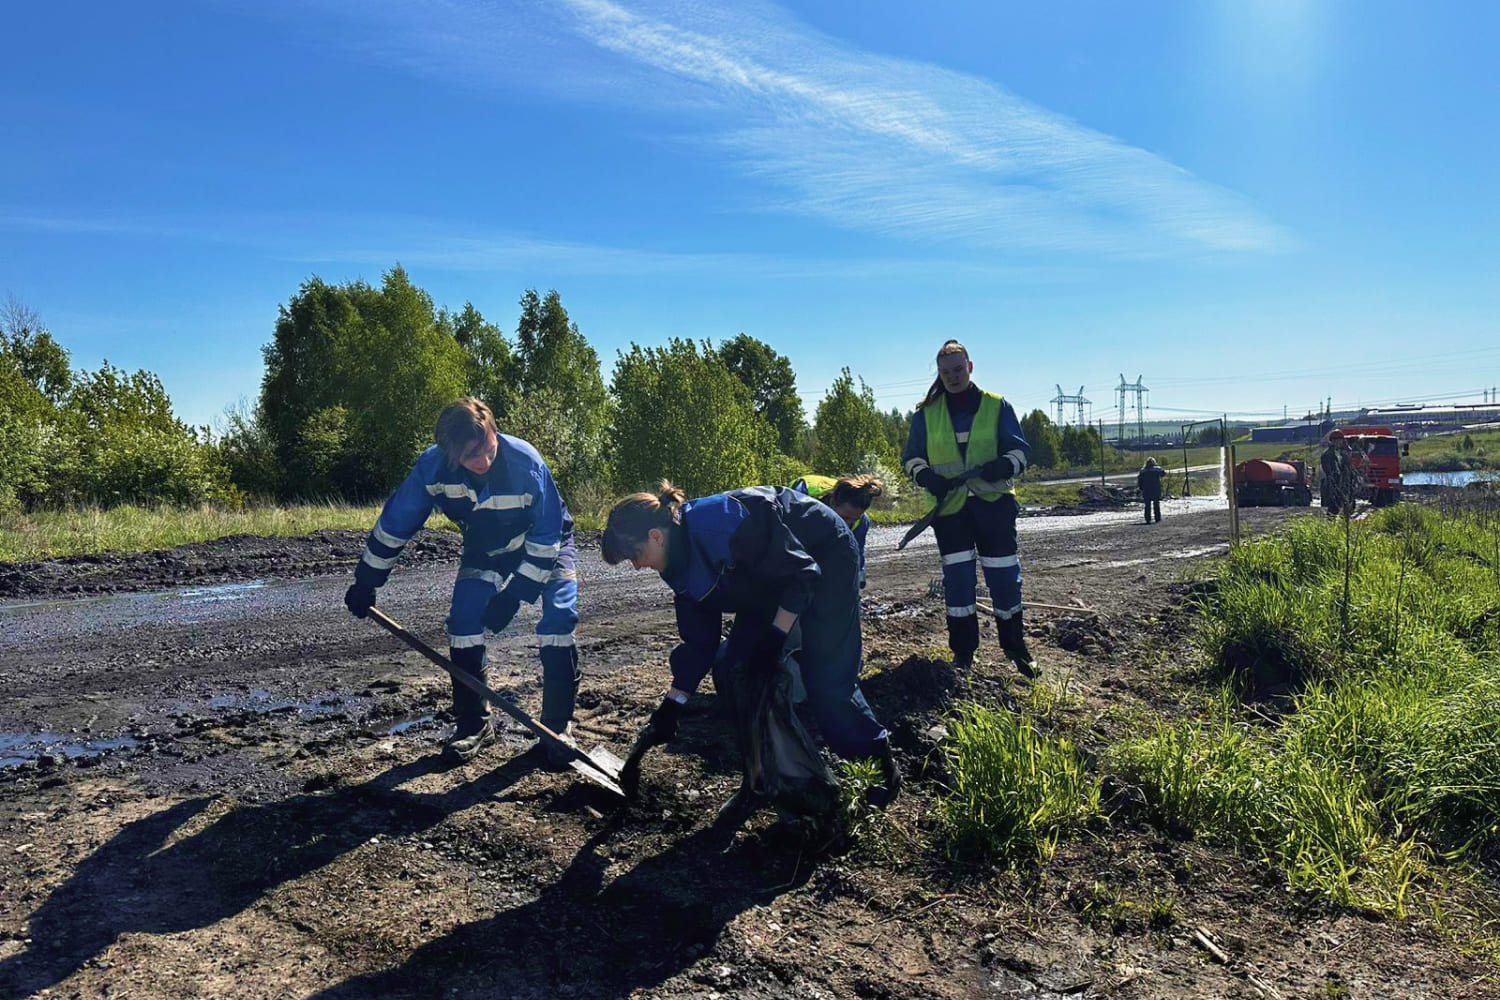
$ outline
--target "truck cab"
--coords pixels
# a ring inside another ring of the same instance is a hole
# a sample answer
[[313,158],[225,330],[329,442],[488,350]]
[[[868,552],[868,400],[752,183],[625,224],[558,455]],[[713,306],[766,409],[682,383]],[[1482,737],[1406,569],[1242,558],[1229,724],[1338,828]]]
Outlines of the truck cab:
[[1394,430],[1384,426],[1351,426],[1340,429],[1349,445],[1353,467],[1358,474],[1356,489],[1358,498],[1369,501],[1376,507],[1384,507],[1399,502],[1402,484],[1401,467],[1401,448]]

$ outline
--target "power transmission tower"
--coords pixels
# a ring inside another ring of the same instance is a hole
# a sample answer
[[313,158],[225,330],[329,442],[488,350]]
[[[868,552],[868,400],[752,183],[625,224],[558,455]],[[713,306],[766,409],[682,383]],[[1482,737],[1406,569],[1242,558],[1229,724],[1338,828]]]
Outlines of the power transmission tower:
[[1133,394],[1136,419],[1136,434],[1138,438],[1144,438],[1144,412],[1146,408],[1145,396],[1150,390],[1142,384],[1143,376],[1139,376],[1134,383],[1127,382],[1121,373],[1120,383],[1117,387],[1119,441],[1123,444],[1126,439],[1127,394]]
[[1057,396],[1050,401],[1055,407],[1055,423],[1061,427],[1065,422],[1065,407],[1070,406],[1075,408],[1075,419],[1071,422],[1081,426],[1086,425],[1085,406],[1091,405],[1091,401],[1083,396],[1084,386],[1080,386],[1077,394],[1065,394],[1061,388],[1060,384],[1056,384]]

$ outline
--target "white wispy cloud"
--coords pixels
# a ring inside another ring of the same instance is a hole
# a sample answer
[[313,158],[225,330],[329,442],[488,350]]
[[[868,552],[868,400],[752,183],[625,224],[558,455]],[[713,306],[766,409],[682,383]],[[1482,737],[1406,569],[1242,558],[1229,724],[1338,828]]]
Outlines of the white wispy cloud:
[[398,262],[408,267],[463,272],[633,277],[660,276],[734,277],[752,274],[768,278],[807,279],[872,279],[903,276],[971,276],[995,282],[1042,283],[1077,279],[1076,271],[1060,265],[1015,264],[978,260],[949,261],[926,258],[844,256],[828,258],[756,253],[674,252],[544,239],[437,219],[397,215],[348,215],[306,212],[164,216],[51,213],[6,210],[0,205],[0,230],[200,243],[249,249],[271,258],[313,265],[352,265],[381,271]]
[[1164,158],[1051,112],[985,79],[925,63],[859,51],[801,24],[777,8],[749,3],[695,3],[682,0],[513,0],[507,3],[402,2],[326,10],[358,10],[360,19],[342,42],[372,57],[502,98],[521,86],[569,99],[609,104],[668,119],[678,141],[720,152],[727,164],[758,182],[737,209],[770,209],[807,214],[856,231],[961,248],[1009,251],[1081,251],[1127,256],[1279,249],[1292,238],[1239,195],[1194,176]]

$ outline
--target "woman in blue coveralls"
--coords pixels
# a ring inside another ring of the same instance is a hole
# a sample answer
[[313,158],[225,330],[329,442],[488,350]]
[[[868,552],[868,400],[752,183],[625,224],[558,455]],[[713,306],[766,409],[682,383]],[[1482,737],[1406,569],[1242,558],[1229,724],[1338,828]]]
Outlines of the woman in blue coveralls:
[[1021,576],[1016,525],[1019,507],[1014,495],[1014,480],[1028,468],[1030,449],[1011,404],[1000,396],[980,389],[970,381],[973,365],[963,344],[949,339],[937,355],[938,375],[915,413],[903,458],[903,469],[930,494],[938,514],[932,525],[941,557],[949,639],[956,670],[970,667],[978,647],[979,633],[976,599],[975,553],[992,597],[1002,651],[1027,678],[1039,676],[1039,669],[1026,644],[1022,615]]
[[[681,643],[671,653],[672,685],[651,717],[649,728],[658,743],[673,739],[684,702],[711,670],[721,691],[740,670],[777,670],[786,652],[789,631],[800,626],[800,669],[811,709],[829,746],[844,759],[877,758],[885,785],[870,797],[878,805],[891,801],[902,781],[885,728],[877,721],[857,684],[862,663],[858,581],[859,549],[845,522],[825,504],[782,486],[753,487],[691,500],[665,481],[659,494],[637,493],[618,502],[609,514],[601,545],[604,560],[613,565],[628,560],[635,569],[655,569],[672,590]],[[724,813],[753,805],[753,791],[746,784],[724,808]],[[721,654],[722,615],[736,615]]]
[[[484,683],[486,632],[497,633],[508,625],[522,603],[542,602],[542,614],[537,627],[543,678],[542,724],[567,740],[580,674],[575,632],[578,618],[576,559],[572,519],[544,460],[528,442],[498,432],[491,410],[479,400],[469,396],[445,407],[438,418],[434,444],[421,455],[407,478],[388,499],[371,534],[344,602],[356,617],[365,617],[403,550],[436,507],[463,528],[463,551],[446,626],[453,665]],[[469,760],[495,738],[484,699],[454,681],[452,703],[457,725],[446,750],[461,760]]]

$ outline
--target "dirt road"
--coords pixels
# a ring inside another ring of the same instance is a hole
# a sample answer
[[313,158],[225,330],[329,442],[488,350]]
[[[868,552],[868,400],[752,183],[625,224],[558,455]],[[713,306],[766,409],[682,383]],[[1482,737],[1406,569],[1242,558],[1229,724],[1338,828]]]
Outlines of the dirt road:
[[[508,728],[499,746],[469,766],[448,771],[433,753],[446,730],[447,681],[372,625],[349,618],[340,602],[352,557],[324,556],[306,580],[261,578],[160,592],[0,607],[0,996],[487,997],[871,997],[1254,996],[1253,978],[1300,997],[1333,980],[1357,996],[1477,996],[1475,963],[1437,935],[1289,903],[1275,875],[1248,861],[1144,829],[1100,829],[1044,866],[997,874],[953,863],[932,846],[941,771],[933,740],[958,684],[943,659],[942,600],[928,591],[938,567],[930,536],[897,554],[898,528],[873,532],[866,603],[867,695],[894,737],[912,781],[895,807],[848,854],[814,861],[778,839],[766,815],[732,838],[709,824],[736,779],[735,753],[706,693],[693,699],[678,742],[648,759],[645,803],[614,824],[606,793],[547,770],[524,733]],[[1141,525],[1135,511],[1022,521],[1027,599],[1099,609],[1099,625],[1034,612],[1030,624],[1059,705],[1105,734],[1135,711],[1175,712],[1178,694],[1162,681],[1183,647],[1171,608],[1173,586],[1195,561],[1223,551],[1227,513],[1212,500],[1168,501],[1161,525]],[[674,632],[666,590],[653,575],[608,568],[590,550],[582,561],[580,736],[622,750],[660,696]],[[453,565],[436,559],[398,569],[380,606],[439,644]],[[491,683],[534,710],[540,697],[530,608],[492,650]],[[1124,899],[1169,898],[1175,918],[1164,926],[1100,921],[1087,887],[1099,883]],[[993,662],[992,631],[966,696],[1009,705],[1019,693],[1010,670]],[[1189,929],[1215,928],[1236,964],[1206,962]],[[1266,530],[1293,512],[1260,509],[1243,514],[1251,530]]]

